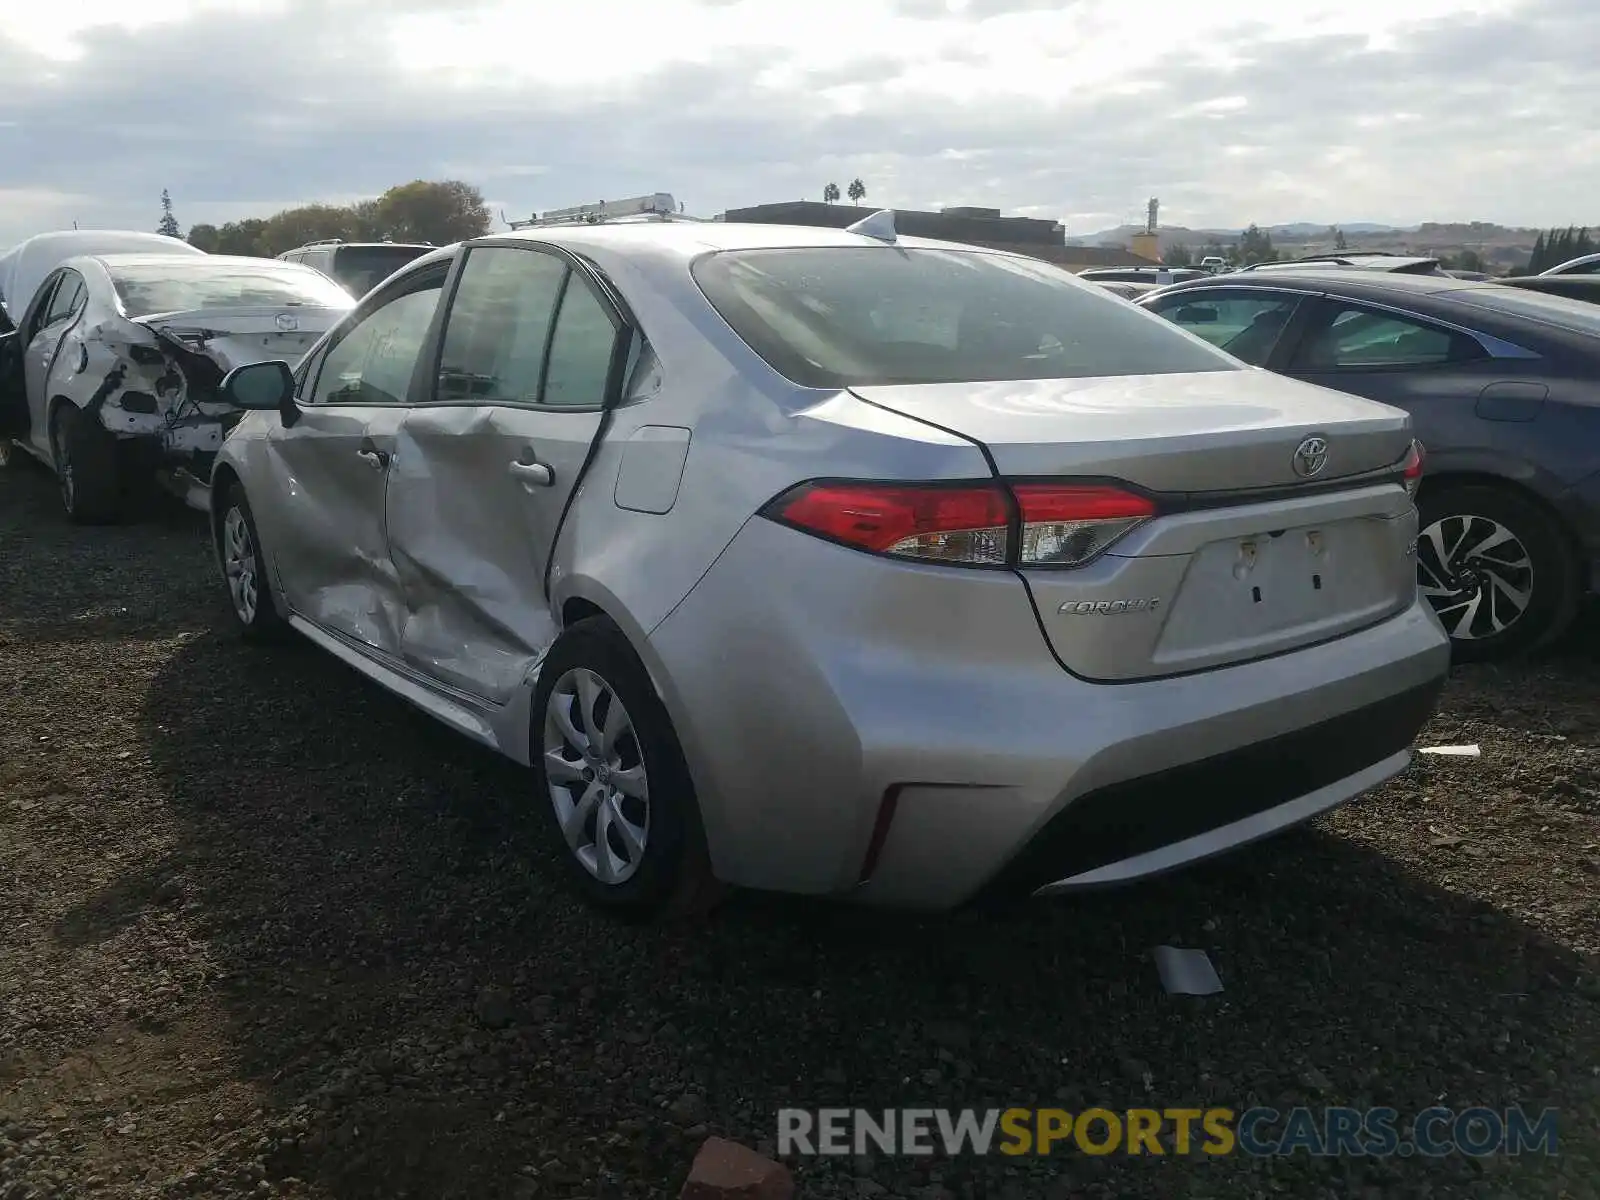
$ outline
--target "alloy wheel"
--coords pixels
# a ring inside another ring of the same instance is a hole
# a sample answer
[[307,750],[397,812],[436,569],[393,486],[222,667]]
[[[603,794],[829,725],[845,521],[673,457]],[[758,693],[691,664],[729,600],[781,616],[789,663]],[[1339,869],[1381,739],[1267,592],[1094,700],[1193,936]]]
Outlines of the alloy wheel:
[[551,803],[568,849],[594,878],[604,884],[619,885],[634,877],[643,860],[650,833],[649,785],[638,737],[629,713],[614,689],[597,672],[575,667],[560,677],[549,695],[544,716],[543,767]]
[[1453,640],[1473,641],[1501,635],[1524,616],[1533,598],[1534,574],[1532,559],[1526,547],[1509,528],[1489,518],[1468,514],[1453,514],[1431,524],[1422,531],[1418,541],[1419,593],[1426,597]]
[[224,569],[234,609],[241,622],[248,626],[255,620],[259,602],[258,595],[257,559],[248,521],[239,506],[231,506],[225,515],[223,533],[223,553]]

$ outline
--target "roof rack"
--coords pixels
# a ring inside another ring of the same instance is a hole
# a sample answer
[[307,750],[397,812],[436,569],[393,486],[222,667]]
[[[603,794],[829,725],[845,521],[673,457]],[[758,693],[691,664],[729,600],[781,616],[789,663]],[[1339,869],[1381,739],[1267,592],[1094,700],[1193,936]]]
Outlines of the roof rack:
[[343,244],[344,239],[337,237],[313,240],[305,243],[301,248],[340,244]]
[[705,219],[685,215],[680,204],[669,193],[660,192],[637,197],[579,205],[535,214],[527,220],[508,222],[512,230],[561,225],[596,224],[620,221],[701,221]]

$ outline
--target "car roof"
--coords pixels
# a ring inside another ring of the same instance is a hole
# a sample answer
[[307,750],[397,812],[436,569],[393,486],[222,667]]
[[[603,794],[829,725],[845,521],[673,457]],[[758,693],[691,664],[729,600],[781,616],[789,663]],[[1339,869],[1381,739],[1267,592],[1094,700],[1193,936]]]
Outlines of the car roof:
[[[170,255],[139,253],[107,253],[78,256],[99,262],[108,267],[119,266],[134,267],[147,266],[164,267],[170,265]],[[285,262],[276,259],[251,256],[219,255],[208,254],[204,256],[206,266],[233,267],[244,265],[255,267],[269,265],[274,269],[313,270],[302,265]]]
[[[475,241],[526,241],[618,251],[645,251],[689,261],[707,252],[735,250],[883,246],[877,239],[845,230],[812,226],[710,221],[667,221],[659,222],[624,222],[551,226],[491,234]],[[1019,257],[1009,252],[933,239],[899,236],[894,244],[901,247],[951,250]]]
[[201,257],[204,252],[182,240],[155,233],[131,230],[62,230],[35,235],[12,246],[0,259],[0,295],[4,295],[13,319],[20,323],[25,309],[30,305],[44,280],[69,259],[98,256],[99,251],[142,250],[155,260],[174,256]]
[[1433,294],[1484,285],[1480,282],[1444,276],[1366,271],[1335,267],[1320,269],[1306,267],[1265,272],[1239,272],[1174,284],[1169,290],[1173,292],[1225,287],[1281,288],[1287,286],[1313,290],[1327,290],[1378,297]]

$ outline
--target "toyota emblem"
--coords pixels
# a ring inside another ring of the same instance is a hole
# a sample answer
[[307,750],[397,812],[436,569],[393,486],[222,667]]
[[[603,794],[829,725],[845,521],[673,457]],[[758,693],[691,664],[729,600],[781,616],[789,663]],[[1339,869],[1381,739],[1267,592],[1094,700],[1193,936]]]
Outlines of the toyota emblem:
[[298,330],[298,319],[293,313],[279,313],[275,319],[275,324],[278,330],[288,332]]
[[1324,470],[1328,457],[1328,445],[1326,439],[1316,434],[1305,438],[1297,447],[1292,458],[1292,465],[1296,474],[1304,478],[1314,477]]

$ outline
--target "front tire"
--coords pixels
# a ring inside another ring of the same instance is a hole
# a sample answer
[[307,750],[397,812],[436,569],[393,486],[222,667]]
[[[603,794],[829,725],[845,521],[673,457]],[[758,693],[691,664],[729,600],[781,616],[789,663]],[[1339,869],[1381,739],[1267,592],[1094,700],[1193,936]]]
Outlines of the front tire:
[[228,592],[230,608],[241,636],[252,641],[275,641],[287,626],[275,606],[260,540],[253,517],[242,487],[235,483],[229,485],[223,497],[216,534],[218,554]]
[[1461,662],[1499,660],[1525,653],[1557,639],[1571,623],[1580,605],[1577,561],[1556,519],[1536,503],[1507,488],[1484,485],[1462,485],[1424,491],[1419,500],[1418,578],[1420,591],[1434,609],[1451,638],[1452,658]]
[[60,493],[65,512],[72,522],[85,525],[103,525],[115,523],[119,518],[122,506],[122,482],[116,440],[96,418],[69,402],[63,402],[55,409],[50,428],[50,443]]
[[608,618],[594,617],[576,623],[561,634],[542,663],[533,701],[530,747],[537,799],[549,839],[576,890],[597,907],[635,918],[702,913],[714,904],[720,892],[711,874],[693,785],[670,719],[645,670],[620,630]]

